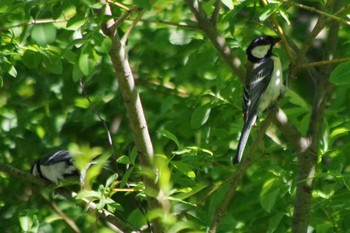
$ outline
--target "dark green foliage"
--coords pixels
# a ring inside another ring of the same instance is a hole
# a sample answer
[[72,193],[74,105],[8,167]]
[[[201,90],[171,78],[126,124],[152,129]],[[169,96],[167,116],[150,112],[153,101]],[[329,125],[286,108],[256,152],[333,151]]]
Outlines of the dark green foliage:
[[[98,209],[107,209],[136,229],[147,226],[143,211],[146,207],[146,194],[142,178],[145,172],[140,167],[125,107],[109,55],[111,40],[101,33],[101,26],[109,18],[97,13],[105,8],[94,0],[70,1],[66,0],[34,1],[0,0],[0,149],[0,162],[29,172],[31,165],[44,154],[52,150],[66,148],[79,150],[92,155],[101,153],[108,158],[112,153],[106,130],[96,113],[104,119],[111,132],[116,158],[110,157],[108,167],[113,171],[98,169],[91,174],[92,190],[81,192],[77,199],[89,198],[98,204]],[[231,185],[232,178],[238,169],[231,164],[243,122],[241,110],[242,98],[242,86],[236,74],[232,72],[202,31],[195,27],[196,23],[189,8],[181,1],[139,1],[129,1],[129,8],[137,4],[145,10],[145,14],[132,31],[126,44],[129,60],[142,101],[155,153],[155,165],[159,170],[159,187],[166,199],[170,200],[169,216],[163,216],[167,232],[206,232]],[[231,202],[220,220],[218,232],[289,232],[295,195],[297,163],[295,150],[277,128],[272,125],[267,132],[274,137],[265,136],[258,150],[257,160],[247,171]],[[348,203],[350,195],[349,124],[349,63],[342,63],[332,72],[330,80],[334,85],[333,96],[327,105],[319,152],[319,167],[314,183],[310,228],[317,232],[346,232],[349,227],[350,211]],[[53,194],[51,190],[25,183],[0,171],[0,232],[74,232],[53,207],[53,203],[77,225],[81,232],[87,232],[94,226],[97,232],[112,232],[100,221],[72,201]],[[216,26],[220,34],[225,36],[237,60],[245,64],[245,48],[254,37],[264,34],[274,34],[271,17],[274,12],[289,39],[299,46],[304,43],[314,13],[278,2],[264,7],[254,1],[223,1]],[[290,80],[290,89],[278,105],[286,112],[289,121],[304,136],[309,122],[314,87],[306,71],[302,71]],[[341,25],[338,45],[334,57],[349,57],[350,45],[350,31],[348,25]],[[323,60],[322,51],[326,45],[324,39],[317,39],[307,57],[312,61]],[[138,14],[134,13],[119,27],[118,34],[124,34]],[[285,76],[290,62],[285,50],[280,48],[275,51],[284,61]],[[215,1],[200,1],[207,15],[213,14]],[[114,19],[123,16],[125,10],[111,3]],[[247,147],[247,152],[257,137],[254,126]],[[307,5],[315,8],[322,4],[314,1],[302,1]],[[79,81],[85,85],[83,92]],[[303,25],[299,22],[301,18],[305,20]]]

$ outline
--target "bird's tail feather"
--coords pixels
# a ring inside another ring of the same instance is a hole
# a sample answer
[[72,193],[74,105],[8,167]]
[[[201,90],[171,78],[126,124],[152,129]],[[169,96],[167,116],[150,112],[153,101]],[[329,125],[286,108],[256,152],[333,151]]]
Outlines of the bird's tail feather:
[[241,135],[236,152],[236,156],[233,162],[234,164],[238,164],[241,161],[246,144],[250,134],[251,128],[254,124],[257,118],[257,117],[256,113],[254,116],[249,119],[248,120],[244,125],[242,131]]

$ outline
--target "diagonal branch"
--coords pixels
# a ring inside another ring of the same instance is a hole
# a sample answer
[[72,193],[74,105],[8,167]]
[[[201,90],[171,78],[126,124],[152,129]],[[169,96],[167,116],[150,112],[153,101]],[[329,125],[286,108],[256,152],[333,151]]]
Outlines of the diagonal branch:
[[[33,184],[37,186],[50,189],[53,189],[57,186],[50,182],[40,178],[32,175],[27,172],[22,171],[13,167],[1,164],[0,165],[0,171],[5,173],[14,178],[18,181],[22,182],[25,184]],[[105,209],[96,212],[97,215],[107,223],[105,224],[120,232],[130,232],[135,229],[130,226],[124,221]],[[59,189],[55,189],[55,192],[61,195],[75,203],[76,203],[84,208],[88,206],[88,209],[97,210],[96,204],[90,201],[86,200],[82,203],[77,202],[71,192],[66,189],[62,188],[57,188]]]
[[[311,208],[313,185],[313,180],[316,174],[317,161],[320,141],[322,136],[322,127],[326,106],[332,94],[333,88],[328,82],[331,71],[332,64],[321,68],[325,68],[319,73],[323,74],[317,78],[313,78],[315,85],[315,92],[309,124],[306,139],[307,143],[304,149],[298,153],[298,172],[295,203],[294,206],[294,211],[292,221],[292,233],[302,233],[307,232]],[[324,57],[332,57],[336,49],[339,29],[339,22],[333,21],[330,27],[330,31],[326,42],[327,46],[324,50]],[[327,3],[327,7],[333,10],[340,3],[330,0]]]
[[[128,117],[138,153],[141,166],[143,173],[143,179],[145,187],[145,191],[147,196],[147,201],[150,211],[161,210],[165,215],[168,211],[168,201],[163,198],[156,199],[160,196],[160,190],[156,180],[157,169],[153,166],[154,156],[153,147],[141,101],[139,94],[136,88],[132,71],[127,57],[127,53],[125,47],[125,41],[121,40],[116,30],[113,26],[116,23],[109,22],[102,26],[103,33],[111,39],[112,43],[112,47],[109,53],[122,94],[127,111]],[[159,217],[152,220],[153,232],[157,233],[159,232],[163,232],[163,225],[162,225]],[[111,16],[111,11],[106,3],[106,12],[103,13]]]
[[233,55],[229,46],[228,46],[224,37],[220,36],[217,30],[214,26],[201,7],[198,0],[184,0],[190,8],[196,19],[199,27],[206,35],[218,52],[219,54],[234,72],[239,78],[242,82],[244,79],[244,73],[245,75],[244,67],[238,59],[234,60]]
[[241,182],[248,169],[257,158],[256,158],[259,153],[256,153],[261,142],[264,136],[267,129],[271,122],[272,116],[274,113],[274,111],[270,111],[269,114],[259,127],[255,141],[256,142],[252,145],[246,158],[239,167],[237,172],[232,176],[230,189],[229,189],[221,203],[217,209],[210,227],[209,233],[213,233],[216,232],[221,219],[224,214],[234,195],[238,186]]

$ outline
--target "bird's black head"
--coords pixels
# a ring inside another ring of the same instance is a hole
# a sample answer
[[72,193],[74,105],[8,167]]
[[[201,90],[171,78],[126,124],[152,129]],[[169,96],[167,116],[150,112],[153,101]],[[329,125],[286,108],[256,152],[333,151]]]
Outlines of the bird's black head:
[[280,38],[276,37],[266,36],[262,36],[252,41],[246,50],[247,57],[250,62],[255,63],[260,61],[271,56],[272,54],[272,49],[275,44],[280,41]]

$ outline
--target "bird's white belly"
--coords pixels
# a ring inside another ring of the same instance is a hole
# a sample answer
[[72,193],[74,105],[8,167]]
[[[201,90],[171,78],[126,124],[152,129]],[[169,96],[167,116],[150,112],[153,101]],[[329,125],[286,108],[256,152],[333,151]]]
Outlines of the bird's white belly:
[[264,93],[260,96],[259,101],[260,102],[257,112],[259,116],[263,112],[279,97],[281,93],[284,89],[283,80],[282,68],[280,60],[278,57],[273,56],[272,58],[274,61],[274,68],[270,82]]

